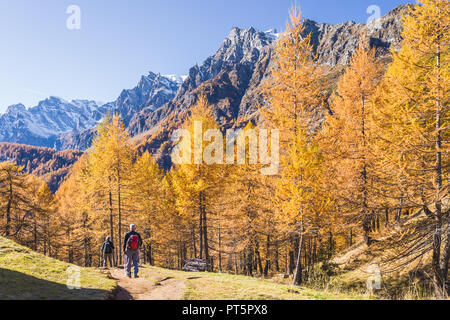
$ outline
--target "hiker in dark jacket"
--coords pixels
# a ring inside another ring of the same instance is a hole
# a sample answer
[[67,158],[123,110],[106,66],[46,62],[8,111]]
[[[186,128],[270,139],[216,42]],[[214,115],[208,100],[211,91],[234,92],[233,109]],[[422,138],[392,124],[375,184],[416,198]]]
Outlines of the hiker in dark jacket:
[[130,231],[124,235],[123,250],[125,255],[126,261],[126,276],[131,278],[131,270],[132,264],[134,269],[134,277],[138,279],[139,263],[139,259],[140,249],[143,243],[140,234],[136,232],[136,225],[132,224],[130,227]]
[[113,267],[113,260],[114,246],[109,235],[108,237],[107,235],[106,240],[102,245],[101,250],[103,256],[103,260],[104,264],[102,265],[105,267],[107,267],[107,263],[109,260],[109,266],[112,267]]

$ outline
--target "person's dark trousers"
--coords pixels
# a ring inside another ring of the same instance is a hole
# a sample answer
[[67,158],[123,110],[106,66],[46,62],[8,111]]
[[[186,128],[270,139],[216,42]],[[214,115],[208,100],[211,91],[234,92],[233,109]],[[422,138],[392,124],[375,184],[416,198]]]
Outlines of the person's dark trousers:
[[104,268],[105,266],[106,268],[109,261],[109,266],[112,267],[113,267],[113,253],[104,253]]
[[131,269],[133,265],[134,271],[134,276],[138,276],[139,266],[139,257],[140,251],[131,249],[128,248],[125,253],[126,261],[126,274],[127,276],[131,276]]

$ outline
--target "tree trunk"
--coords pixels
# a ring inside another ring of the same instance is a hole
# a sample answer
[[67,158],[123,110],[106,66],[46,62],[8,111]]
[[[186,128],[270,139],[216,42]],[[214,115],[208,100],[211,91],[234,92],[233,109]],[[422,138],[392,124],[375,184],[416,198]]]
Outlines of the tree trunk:
[[[370,229],[371,217],[369,213],[369,210],[367,202],[368,201],[367,176],[367,167],[365,155],[363,155],[363,164],[361,173],[362,183],[362,203],[363,225],[363,229],[364,237],[365,241],[368,246],[371,244],[370,233]],[[366,143],[365,124],[365,99],[362,95],[361,114],[361,131],[363,139],[363,145],[366,149],[367,141]]]
[[442,234],[442,222],[439,216],[436,215],[435,220],[435,230],[433,236],[433,252],[432,259],[433,279],[433,283],[436,295],[440,298],[444,297],[443,293],[443,289],[446,279],[442,279],[442,271],[440,267],[440,261]]
[[270,267],[270,237],[271,236],[267,235],[266,244],[266,257],[264,271],[264,276],[267,278]]
[[248,247],[247,258],[247,264],[246,262],[247,268],[247,275],[252,276],[253,274],[253,249],[250,247]]
[[238,273],[238,265],[237,258],[237,254],[235,251],[234,256],[234,267],[235,275],[239,274]]
[[[436,128],[436,134],[435,147],[436,151],[435,176],[435,218],[436,224],[433,242],[433,260],[434,284],[436,295],[440,298],[445,298],[447,295],[447,281],[449,257],[448,248],[449,244],[446,242],[446,247],[441,259],[440,255],[442,236],[442,185],[442,160],[441,113],[441,105],[440,92],[436,96]],[[436,54],[437,83],[440,83],[440,62],[441,52],[440,45],[438,42]],[[442,37],[439,34],[439,39]],[[447,234],[447,240],[449,239]]]
[[[208,238],[207,219],[207,214],[206,209],[204,205],[204,201],[202,202],[203,222],[203,229],[204,235],[203,233],[204,246],[205,260],[209,262],[210,262],[209,249]],[[204,197],[203,193],[202,192],[202,197]],[[211,265],[212,267],[212,262]]]
[[152,247],[151,243],[152,242],[148,243],[147,248],[147,258],[149,265],[153,266],[153,260],[152,251]]
[[385,208],[385,226],[387,227],[389,224],[389,209],[387,208]]
[[199,198],[199,258],[203,260],[203,220],[202,201],[202,194],[200,191]]
[[317,236],[318,235],[314,236],[313,254],[313,266],[317,261]]
[[34,250],[37,251],[38,249],[38,243],[37,226],[37,221],[36,214],[34,214],[33,229],[34,245]]
[[[114,243],[114,231],[113,224],[114,226],[113,215],[113,210],[112,197],[112,193],[113,192],[109,191],[109,196],[110,222],[110,232],[111,242]],[[117,267],[115,255],[113,255],[113,265]],[[119,245],[118,250],[122,250],[120,242]],[[117,250],[116,251],[117,253]]]
[[[122,244],[122,233],[121,229],[122,225],[121,206],[121,185],[120,174],[119,172],[118,179],[118,236],[119,248],[121,248]],[[122,264],[122,253],[123,249],[119,250],[119,260]]]
[[258,268],[259,266],[260,275],[263,276],[264,272],[262,265],[261,255],[260,254],[259,247],[259,243],[260,242],[256,241],[255,251],[257,262]]
[[301,256],[303,237],[303,221],[301,218],[300,225],[300,235],[298,245],[298,252],[297,257],[295,274],[293,280],[292,285],[300,285],[302,282],[302,277],[301,272],[302,274],[301,260]]
[[219,247],[218,260],[218,268],[219,272],[222,272],[222,255],[221,251],[222,247],[221,246],[221,242],[222,238],[221,237],[221,232],[220,223],[219,221],[218,236],[218,243]]
[[363,224],[364,238],[365,242],[369,247],[371,243],[370,231],[371,227],[371,221],[370,216],[367,212],[363,214]]
[[404,200],[403,197],[403,195],[400,200],[399,209],[398,207],[396,218],[396,222],[400,222],[401,220],[401,215],[403,207]]
[[294,253],[291,249],[289,252],[289,260],[288,269],[289,275],[292,275],[294,272]]
[[9,185],[9,194],[7,206],[6,211],[6,219],[5,232],[5,236],[8,237],[10,236],[11,218],[11,211],[13,196],[13,188],[12,181],[10,178]]
[[243,250],[243,251],[240,256],[241,257],[240,262],[242,271],[243,269],[243,274],[248,275],[247,266],[247,255],[246,250]]
[[329,237],[329,244],[328,255],[328,259],[331,259],[332,257],[334,248],[333,243],[333,235],[331,231],[330,230]]
[[278,241],[275,241],[275,250],[274,261],[275,265],[275,269],[278,273],[280,271],[279,258],[279,248]]

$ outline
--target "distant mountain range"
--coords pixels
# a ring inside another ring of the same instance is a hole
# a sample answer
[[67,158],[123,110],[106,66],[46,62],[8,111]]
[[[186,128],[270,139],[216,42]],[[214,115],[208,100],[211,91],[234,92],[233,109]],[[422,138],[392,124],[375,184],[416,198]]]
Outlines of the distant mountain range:
[[[37,106],[27,109],[22,103],[8,107],[6,113],[0,116],[0,142],[10,142],[61,149],[69,149],[64,143],[73,135],[87,132],[95,127],[107,113],[118,113],[122,115],[124,122],[128,124],[136,112],[138,112],[145,107],[151,109],[156,109],[173,98],[181,84],[183,78],[172,75],[168,76],[158,75],[150,72],[147,76],[143,76],[136,87],[130,90],[123,90],[117,100],[106,104],[85,100],[78,100],[66,101],[57,97],[51,97],[40,102]],[[88,143],[83,144],[80,142],[79,148],[87,147]]]
[[[164,166],[171,165],[168,156],[170,146],[168,142],[171,131],[181,124],[200,92],[206,92],[208,98],[218,122],[223,126],[233,126],[250,119],[258,120],[257,105],[262,102],[260,87],[263,80],[269,75],[273,60],[273,47],[279,35],[274,29],[264,32],[252,28],[246,29],[233,28],[216,53],[208,58],[200,65],[196,65],[191,68],[187,77],[181,77],[169,75],[164,76],[150,72],[147,76],[143,76],[135,88],[123,91],[116,101],[105,104],[99,104],[93,101],[67,101],[52,97],[27,110],[23,105],[10,106],[6,113],[0,116],[0,142],[12,142],[53,148],[57,150],[72,149],[86,150],[90,145],[96,125],[106,113],[120,113],[126,126],[134,137],[134,142],[141,151],[148,150],[155,154]],[[400,18],[410,5],[404,5],[396,8],[381,18],[380,29],[374,22],[368,25],[351,22],[334,25],[305,20],[305,34],[311,34],[311,40],[320,61],[329,71],[330,85],[333,86],[354,53],[362,36],[367,36],[372,46],[376,48],[377,56],[388,63],[391,48],[398,48],[401,42],[402,23]]]
[[19,104],[8,107],[6,113],[0,116],[0,141],[14,142],[39,146],[44,146],[53,147],[57,138],[63,134],[71,132],[75,130],[80,131],[95,126],[107,110],[107,106],[100,106],[96,101],[75,100],[69,102],[56,97],[51,97],[42,101],[35,107],[28,109],[23,105]]

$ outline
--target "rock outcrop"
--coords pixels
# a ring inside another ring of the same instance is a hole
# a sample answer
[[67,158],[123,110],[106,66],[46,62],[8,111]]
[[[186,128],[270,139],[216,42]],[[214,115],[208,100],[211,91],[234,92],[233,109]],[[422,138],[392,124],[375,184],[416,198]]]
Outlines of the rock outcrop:
[[209,270],[210,265],[206,260],[200,259],[190,259],[185,262],[185,265],[184,265],[182,270],[188,272],[205,272]]

